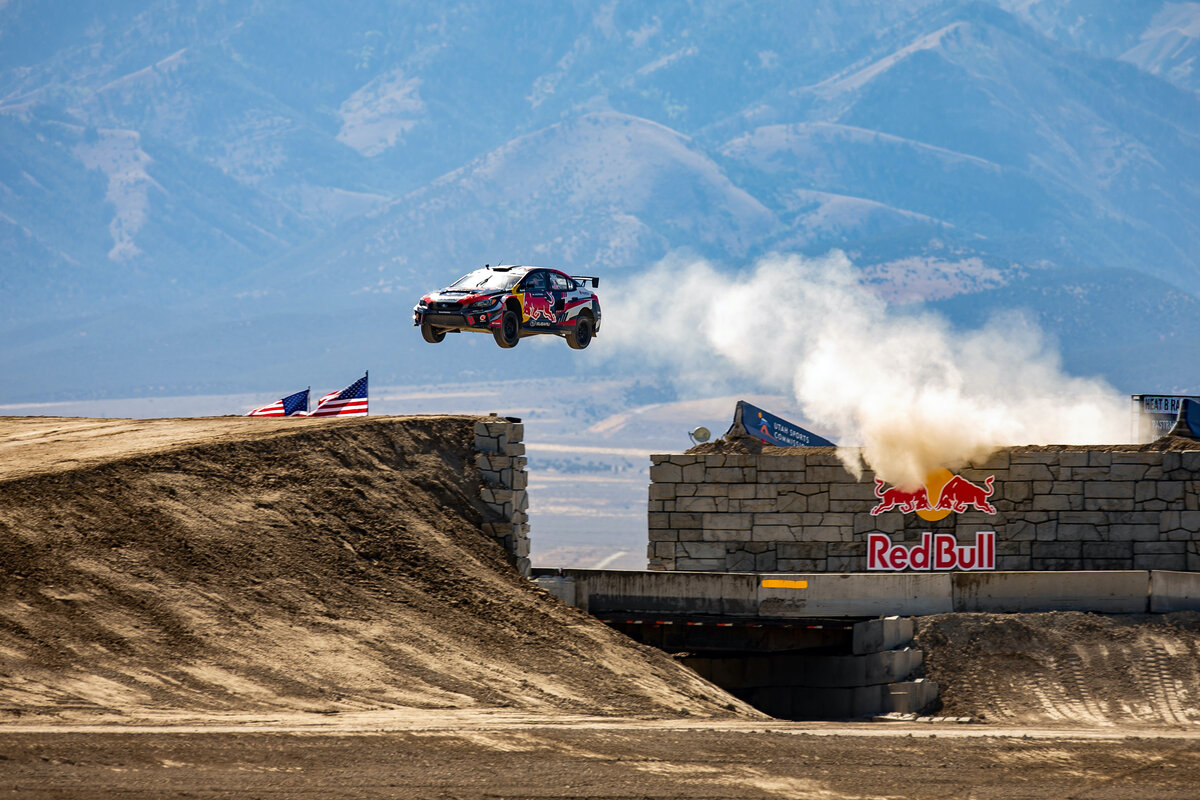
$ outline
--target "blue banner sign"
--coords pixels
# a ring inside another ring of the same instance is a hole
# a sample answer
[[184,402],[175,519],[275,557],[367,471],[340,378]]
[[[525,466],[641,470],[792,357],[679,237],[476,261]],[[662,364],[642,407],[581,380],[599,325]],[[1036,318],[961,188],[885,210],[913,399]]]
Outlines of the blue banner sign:
[[1181,402],[1176,423],[1170,434],[1178,436],[1183,436],[1191,438],[1200,439],[1200,401],[1192,398],[1183,398]]
[[769,445],[784,447],[817,446],[836,446],[834,443],[744,401],[738,401],[733,425],[725,437],[746,436],[755,438]]
[[1133,425],[1134,442],[1147,443],[1168,434],[1179,420],[1182,402],[1190,399],[1193,403],[1200,402],[1200,397],[1176,395],[1132,395]]

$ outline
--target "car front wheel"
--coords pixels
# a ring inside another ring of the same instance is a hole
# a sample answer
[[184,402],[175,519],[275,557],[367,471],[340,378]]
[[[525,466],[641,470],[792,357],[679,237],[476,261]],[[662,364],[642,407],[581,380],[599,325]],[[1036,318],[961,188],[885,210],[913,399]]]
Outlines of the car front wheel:
[[517,345],[519,341],[519,318],[516,312],[510,308],[503,312],[500,326],[492,330],[496,343],[502,348],[511,348]]
[[431,343],[439,343],[444,340],[446,333],[444,330],[434,328],[427,322],[422,322],[421,327],[421,331],[424,341]]
[[592,318],[587,315],[581,315],[572,330],[567,333],[566,339],[568,344],[572,349],[581,350],[586,348],[590,343],[593,337],[594,332]]

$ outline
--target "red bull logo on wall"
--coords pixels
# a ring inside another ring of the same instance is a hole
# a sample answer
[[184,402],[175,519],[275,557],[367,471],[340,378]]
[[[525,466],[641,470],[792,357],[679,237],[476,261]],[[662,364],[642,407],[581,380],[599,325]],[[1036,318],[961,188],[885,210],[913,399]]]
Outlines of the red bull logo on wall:
[[929,474],[922,487],[911,491],[896,487],[887,487],[884,481],[876,479],[875,494],[881,501],[868,512],[874,517],[891,510],[898,510],[902,513],[914,513],[928,521],[937,521],[953,513],[962,513],[972,508],[987,514],[994,515],[998,509],[987,500],[994,492],[994,476],[988,476],[981,486],[944,469]]
[[872,571],[899,571],[907,569],[918,571],[943,571],[956,570],[971,571],[995,569],[995,533],[991,531],[976,532],[974,544],[960,545],[953,534],[924,532],[919,543],[911,546],[894,545],[885,533],[873,533],[868,535],[867,548],[867,570]]

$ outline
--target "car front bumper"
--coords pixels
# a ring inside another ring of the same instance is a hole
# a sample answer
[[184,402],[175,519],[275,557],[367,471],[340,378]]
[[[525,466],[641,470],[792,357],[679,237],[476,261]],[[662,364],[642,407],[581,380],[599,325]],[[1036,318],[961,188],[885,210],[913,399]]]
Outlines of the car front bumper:
[[499,310],[475,312],[470,310],[460,313],[450,313],[443,311],[422,310],[418,308],[414,310],[413,326],[419,326],[425,321],[431,326],[446,330],[487,330],[498,325],[501,314]]

